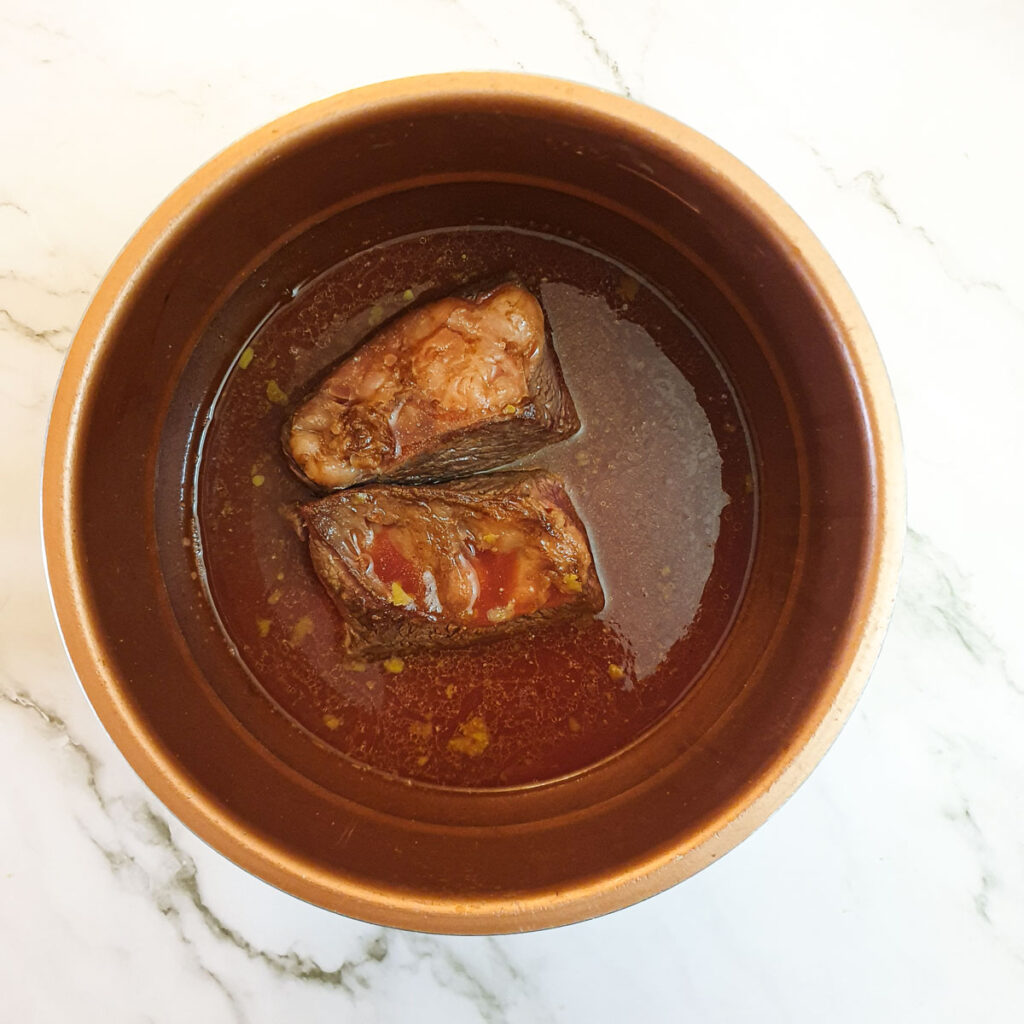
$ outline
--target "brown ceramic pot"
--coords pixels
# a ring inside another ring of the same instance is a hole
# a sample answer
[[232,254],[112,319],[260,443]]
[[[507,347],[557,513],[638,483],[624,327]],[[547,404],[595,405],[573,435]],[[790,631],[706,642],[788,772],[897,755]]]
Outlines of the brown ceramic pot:
[[[877,654],[893,598],[903,526],[903,493],[897,421],[885,372],[864,317],[833,263],[797,216],[755,175],[708,140],[650,108],[568,82],[514,75],[454,74],[374,85],[314,104],[253,133],[194,174],[142,226],[103,281],[74,341],[57,391],[46,452],[42,511],[53,599],[71,658],[99,718],[145,782],[187,826],[238,864],[286,891],[346,915],[405,928],[458,933],[512,932],[577,921],[636,902],[695,873],[748,835],[810,772],[848,715]],[[753,436],[759,499],[755,554],[745,594],[725,644],[684,699],[629,749],[569,778],[517,789],[473,792],[422,786],[359,770],[298,731],[239,671],[190,584],[180,555],[181,481],[197,442],[195,416],[247,333],[269,310],[276,292],[366,241],[336,229],[342,223],[377,240],[440,224],[516,222],[522,186],[539,186],[549,195],[548,227],[578,234],[686,302],[707,332],[738,393]],[[316,230],[331,217],[330,243]]]

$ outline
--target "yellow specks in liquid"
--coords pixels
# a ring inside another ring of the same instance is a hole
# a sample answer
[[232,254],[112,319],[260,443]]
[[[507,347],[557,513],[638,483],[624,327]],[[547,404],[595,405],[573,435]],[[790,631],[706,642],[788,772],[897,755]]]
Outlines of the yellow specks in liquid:
[[433,733],[433,725],[428,721],[415,721],[410,723],[409,728],[409,732],[412,737],[423,740],[429,739]]
[[275,380],[272,379],[267,381],[266,390],[266,395],[269,401],[274,404],[283,405],[287,404],[289,399],[287,393],[282,390]]
[[474,716],[458,726],[457,735],[452,737],[448,742],[448,747],[451,751],[473,757],[478,756],[484,752],[490,743],[489,731],[485,722],[480,716]]
[[292,646],[296,646],[302,642],[305,638],[313,632],[314,627],[313,622],[310,616],[303,616],[297,620],[292,629],[290,637],[290,642]]

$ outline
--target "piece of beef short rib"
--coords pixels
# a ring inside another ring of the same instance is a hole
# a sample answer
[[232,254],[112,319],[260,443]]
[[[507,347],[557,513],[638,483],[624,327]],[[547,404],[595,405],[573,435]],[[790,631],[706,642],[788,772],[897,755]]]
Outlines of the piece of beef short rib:
[[347,649],[351,655],[386,656],[422,647],[458,647],[528,628],[548,620],[595,613],[603,607],[604,597],[584,528],[558,478],[542,471],[496,473],[437,485],[391,486],[382,483],[335,493],[301,506],[298,514],[306,528],[313,567],[338,608],[347,628]]
[[452,478],[495,468],[577,432],[579,419],[561,375],[540,303],[530,292],[516,283],[505,283],[472,297],[450,296],[414,309],[381,328],[341,361],[299,405],[284,426],[281,442],[292,466],[305,481],[326,492],[368,481],[425,481]]

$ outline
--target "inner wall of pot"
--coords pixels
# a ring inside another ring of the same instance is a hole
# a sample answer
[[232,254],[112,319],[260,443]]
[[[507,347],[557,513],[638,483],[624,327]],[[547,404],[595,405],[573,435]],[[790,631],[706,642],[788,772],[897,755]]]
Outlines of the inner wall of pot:
[[[660,149],[623,124],[557,105],[465,98],[457,113],[432,109],[430,98],[307,131],[240,171],[232,189],[214,192],[166,240],[112,326],[86,415],[79,460],[79,545],[92,573],[95,616],[140,717],[193,780],[252,831],[290,854],[365,885],[465,895],[542,890],[622,869],[663,846],[682,847],[764,773],[840,684],[831,674],[861,595],[873,507],[869,440],[858,392],[820,296],[758,216],[699,162]],[[188,510],[186,473],[202,429],[197,417],[239,346],[289,287],[372,241],[409,231],[413,213],[436,224],[523,223],[557,234],[570,231],[654,283],[701,328],[736,388],[755,442],[761,510],[755,556],[747,592],[728,641],[691,694],[640,744],[573,780],[514,793],[463,794],[410,787],[345,764],[292,727],[253,685],[215,635],[210,610],[194,596],[193,566],[178,539]],[[146,567],[126,578],[122,566]]]

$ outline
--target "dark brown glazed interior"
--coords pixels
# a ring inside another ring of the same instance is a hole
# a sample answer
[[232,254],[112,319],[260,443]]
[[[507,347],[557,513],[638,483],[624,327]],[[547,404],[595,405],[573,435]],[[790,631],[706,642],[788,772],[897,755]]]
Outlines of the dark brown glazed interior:
[[[673,852],[684,852],[741,809],[797,753],[839,689],[865,613],[876,520],[875,449],[859,384],[825,298],[785,240],[734,186],[702,162],[609,114],[551,98],[466,93],[406,96],[310,122],[210,187],[162,238],[105,326],[73,441],[73,560],[87,570],[85,606],[107,670],[123,681],[123,698],[157,750],[253,842],[285,851],[294,875],[320,873],[338,884],[314,897],[334,909],[373,917],[373,903],[404,908],[380,918],[409,926],[437,927],[436,907],[494,900],[492,931],[521,928],[509,903],[620,879]],[[360,769],[298,730],[240,673],[199,600],[177,617],[193,587],[187,555],[168,546],[189,509],[184,467],[199,441],[196,416],[241,344],[293,286],[370,242],[433,227],[468,223],[525,224],[583,240],[653,282],[701,328],[735,387],[753,439],[760,506],[756,553],[747,589],[728,639],[691,692],[637,744],[588,770],[559,781],[507,791],[469,792],[417,786]],[[265,877],[314,899],[281,868],[265,869]]]

